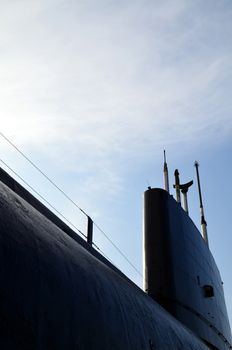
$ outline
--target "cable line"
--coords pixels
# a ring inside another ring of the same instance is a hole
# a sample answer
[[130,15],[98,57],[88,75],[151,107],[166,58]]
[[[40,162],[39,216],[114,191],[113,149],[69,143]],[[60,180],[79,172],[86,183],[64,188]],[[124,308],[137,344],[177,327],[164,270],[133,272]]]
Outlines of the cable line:
[[105,237],[114,247],[120,254],[128,263],[143,279],[143,276],[139,270],[134,266],[126,256],[116,245],[108,236],[95,222],[93,222],[95,226]]
[[25,184],[33,191],[45,202],[57,213],[64,219],[73,227],[83,236],[86,238],[86,235],[81,231],[59,211],[48,201],[41,195],[29,184],[15,171],[1,159],[0,160],[11,172],[12,172]]
[[103,256],[114,266],[118,269],[119,269],[107,255],[93,242],[93,246],[99,251],[100,251]]
[[82,213],[88,217],[88,216],[85,212],[85,211],[80,208],[66,193],[51,180],[40,168],[25,155],[18,147],[14,145],[12,141],[10,141],[1,131],[0,134],[14,149],[15,149],[38,171],[56,188],[59,191],[70,201],[71,201],[73,205],[77,207]]
[[[29,184],[15,171],[5,162],[1,159],[0,160],[12,173],[13,173],[27,186],[34,192],[45,202],[57,213],[64,219],[84,237],[87,238],[85,234],[80,230],[69,220],[59,211],[48,201],[41,195]],[[107,255],[93,242],[93,246],[99,251],[102,252],[100,253],[108,259],[106,260],[109,260],[111,264],[117,268],[117,267]]]
[[[0,131],[0,135],[24,158],[41,174],[61,193],[79,210],[84,214],[87,218],[90,217],[84,210],[80,208],[74,200],[69,196],[53,181],[32,161],[31,161],[29,157],[25,155],[23,151],[22,151],[7,137]],[[1,162],[17,176],[30,188],[42,199],[54,210],[79,232],[80,234],[86,238],[86,236],[62,214],[54,207],[43,197],[31,186],[2,160],[0,159]],[[127,257],[117,246],[101,228],[92,220],[95,226],[111,244],[127,262],[143,279],[143,276],[141,272],[133,265]],[[100,250],[95,244],[94,244],[96,248]],[[109,261],[111,260],[106,256]],[[102,251],[103,255],[105,255]]]
[[[34,192],[45,202],[57,213],[64,219],[84,237],[87,238],[87,236],[80,230],[69,220],[59,211],[48,201],[41,195],[30,185],[15,171],[5,162],[1,159],[0,160],[12,173],[13,173],[27,186]],[[93,242],[93,246],[99,251],[100,251],[103,256],[114,266],[117,268],[118,268],[108,256]]]

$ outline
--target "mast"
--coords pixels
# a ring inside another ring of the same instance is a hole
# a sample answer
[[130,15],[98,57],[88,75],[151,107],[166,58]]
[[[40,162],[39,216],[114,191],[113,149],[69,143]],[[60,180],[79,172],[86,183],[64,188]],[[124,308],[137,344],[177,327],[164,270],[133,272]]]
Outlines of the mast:
[[208,246],[208,240],[207,227],[207,223],[205,219],[204,212],[203,204],[202,199],[201,188],[200,184],[199,169],[199,164],[196,160],[194,164],[196,168],[197,181],[198,185],[199,198],[200,204],[201,223],[202,234],[205,241]]
[[168,168],[166,160],[166,153],[164,149],[164,165],[163,169],[164,177],[164,188],[169,194],[169,183]]
[[175,179],[175,185],[172,186],[176,189],[176,199],[179,204],[181,204],[180,186],[180,182],[178,169],[176,169],[174,173]]
[[180,184],[179,187],[180,188],[183,195],[184,201],[184,209],[187,213],[188,214],[189,214],[188,205],[187,197],[187,193],[189,188],[193,183],[192,179],[190,182],[184,184]]

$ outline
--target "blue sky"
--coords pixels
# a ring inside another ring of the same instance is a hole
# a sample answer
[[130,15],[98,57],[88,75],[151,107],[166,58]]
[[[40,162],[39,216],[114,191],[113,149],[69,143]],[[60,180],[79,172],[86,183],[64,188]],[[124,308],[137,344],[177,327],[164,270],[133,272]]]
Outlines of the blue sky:
[[[38,1],[20,0],[2,0],[0,6],[0,103],[1,131],[17,145],[85,210],[89,213],[136,266],[142,272],[142,195],[148,185],[162,187],[162,154],[164,147],[167,151],[171,184],[175,168],[179,169],[183,182],[195,179],[194,160],[199,160],[210,246],[222,275],[229,315],[232,322],[232,283],[230,271],[231,243],[231,231],[230,208],[232,172],[231,158],[232,118],[232,45],[232,6],[231,1],[152,1],[148,0],[134,1],[87,0],[83,1],[43,0]],[[85,230],[85,218],[38,174],[1,138],[1,157],[77,226]],[[115,263],[138,284],[142,285],[141,277],[127,264],[99,233],[95,232],[96,243]],[[198,226],[199,216],[197,190],[195,185],[189,196],[190,215]]]

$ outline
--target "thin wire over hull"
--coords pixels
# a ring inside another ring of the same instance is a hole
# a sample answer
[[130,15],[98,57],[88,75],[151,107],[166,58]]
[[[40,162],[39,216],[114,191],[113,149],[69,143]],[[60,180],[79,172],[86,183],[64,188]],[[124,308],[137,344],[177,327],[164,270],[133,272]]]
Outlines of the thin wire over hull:
[[53,222],[6,186],[0,182],[0,274],[1,278],[0,289],[0,348],[5,350],[12,349],[50,349],[88,350],[95,349],[108,350],[163,349],[182,349],[203,350],[207,348],[202,342],[141,290],[120,273],[88,250],[85,245],[78,242],[68,235]]

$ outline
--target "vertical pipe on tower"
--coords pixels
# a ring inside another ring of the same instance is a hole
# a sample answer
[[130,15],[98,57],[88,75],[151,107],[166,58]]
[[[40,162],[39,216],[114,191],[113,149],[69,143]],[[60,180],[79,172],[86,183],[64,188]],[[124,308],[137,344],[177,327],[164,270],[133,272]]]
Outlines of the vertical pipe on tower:
[[179,173],[177,168],[174,173],[175,177],[175,183],[174,187],[176,190],[176,198],[177,202],[181,204],[180,186]]
[[185,210],[188,215],[189,213],[188,206],[187,195],[187,191],[186,190],[182,190],[184,203],[184,210]]
[[196,160],[194,164],[195,165],[197,178],[198,188],[199,197],[200,205],[201,223],[202,234],[205,241],[207,245],[209,245],[208,240],[207,227],[207,223],[205,219],[204,212],[203,204],[202,199],[201,188],[200,184],[199,169],[199,164]]
[[164,165],[163,169],[164,177],[164,188],[169,194],[169,183],[168,168],[166,160],[166,153],[164,149]]

